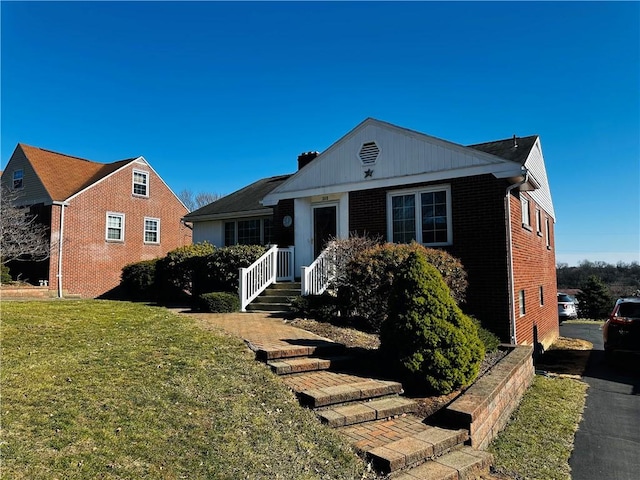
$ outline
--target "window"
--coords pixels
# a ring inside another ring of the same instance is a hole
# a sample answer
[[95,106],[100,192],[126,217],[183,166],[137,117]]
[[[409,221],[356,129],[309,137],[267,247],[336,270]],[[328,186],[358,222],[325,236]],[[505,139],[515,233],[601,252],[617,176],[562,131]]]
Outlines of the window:
[[106,241],[124,241],[124,222],[125,218],[124,214],[116,213],[107,213],[106,230]]
[[235,237],[235,222],[225,222],[225,230],[224,245],[227,246],[231,246],[236,244]]
[[144,242],[149,243],[160,244],[160,220],[156,218],[144,218]]
[[536,231],[538,236],[542,236],[542,229],[541,210],[537,208],[536,209]]
[[446,245],[451,244],[452,239],[450,195],[450,187],[444,187],[428,188],[410,192],[390,193],[388,198],[389,222],[389,229],[391,241],[395,243],[408,243],[413,240],[426,245]]
[[531,224],[530,221],[529,200],[523,195],[520,196],[522,211],[522,225],[526,227],[530,227]]
[[524,316],[526,312],[525,303],[525,291],[520,289],[519,294],[519,302],[520,316]]
[[547,249],[550,249],[551,247],[550,234],[550,221],[548,217],[546,217],[546,243]]
[[237,232],[237,240],[238,244],[249,245],[254,245],[261,244],[261,230],[260,225],[261,223],[259,219],[253,219],[251,220],[244,220],[238,221]]
[[15,170],[13,173],[13,189],[22,189],[23,187],[23,171],[24,170],[20,169],[19,170]]
[[539,289],[540,305],[543,306],[544,306],[544,290],[543,286],[540,286]]
[[273,239],[273,222],[271,218],[253,219],[224,222],[224,245],[229,246],[237,244],[256,245],[264,245],[272,243]]
[[148,173],[143,171],[133,170],[133,194],[140,196],[148,196]]

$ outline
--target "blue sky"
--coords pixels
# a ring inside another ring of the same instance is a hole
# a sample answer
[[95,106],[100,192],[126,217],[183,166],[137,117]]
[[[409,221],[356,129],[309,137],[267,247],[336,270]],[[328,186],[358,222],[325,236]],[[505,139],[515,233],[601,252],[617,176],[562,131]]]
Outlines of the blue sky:
[[104,163],[142,154],[176,193],[184,189],[227,194],[261,177],[293,172],[299,152],[324,150],[368,116],[461,144],[477,143],[513,136],[540,135],[555,206],[557,261],[573,264],[580,260],[640,262],[640,2],[494,2],[398,3],[224,2],[105,2],[1,2],[1,169],[5,166],[18,141]]

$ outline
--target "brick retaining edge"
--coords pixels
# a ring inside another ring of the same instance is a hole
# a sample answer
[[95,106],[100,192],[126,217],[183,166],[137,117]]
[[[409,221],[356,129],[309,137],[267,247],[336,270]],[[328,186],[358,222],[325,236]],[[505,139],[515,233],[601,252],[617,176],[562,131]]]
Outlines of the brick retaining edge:
[[508,354],[486,374],[480,378],[470,387],[448,406],[444,409],[443,418],[447,425],[454,428],[464,428],[469,430],[469,442],[472,447],[479,449],[485,449],[491,441],[504,427],[508,421],[512,412],[517,408],[524,394],[533,381],[535,372],[533,362],[533,347],[528,345],[500,345],[501,349],[509,350]]

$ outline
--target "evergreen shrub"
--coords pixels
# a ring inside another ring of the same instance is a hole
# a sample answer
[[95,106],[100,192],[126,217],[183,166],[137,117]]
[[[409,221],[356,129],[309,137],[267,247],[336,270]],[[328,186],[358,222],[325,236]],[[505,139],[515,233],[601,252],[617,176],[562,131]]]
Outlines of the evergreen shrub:
[[155,300],[155,281],[156,265],[159,259],[153,259],[130,264],[123,267],[121,275],[120,290],[125,297],[132,300],[148,301]]
[[202,312],[219,313],[230,313],[239,311],[240,307],[239,295],[226,292],[212,292],[203,294],[197,297],[197,309]]
[[12,276],[11,278],[9,267],[4,264],[1,264],[1,270],[0,283],[3,284],[7,284],[12,282]]
[[389,298],[398,268],[413,252],[431,264],[440,272],[455,302],[460,303],[464,301],[467,284],[467,275],[460,261],[445,251],[427,248],[415,242],[410,244],[398,244],[388,243],[372,247],[357,253],[347,265],[344,279],[338,286],[338,298],[340,307],[346,317],[354,317],[362,322],[372,331],[377,332],[387,317]]
[[436,394],[446,394],[470,384],[476,377],[485,352],[474,321],[462,312],[451,295],[447,286],[437,269],[428,263],[425,257],[416,251],[412,252],[398,264],[389,301],[388,319],[382,324],[380,334],[380,352],[405,373],[408,380],[425,386]]
[[171,251],[163,258],[158,261],[156,265],[156,285],[158,297],[158,301],[162,303],[187,300],[192,293],[193,273],[201,267],[203,257],[217,250],[213,245],[207,242],[202,242],[177,248]]

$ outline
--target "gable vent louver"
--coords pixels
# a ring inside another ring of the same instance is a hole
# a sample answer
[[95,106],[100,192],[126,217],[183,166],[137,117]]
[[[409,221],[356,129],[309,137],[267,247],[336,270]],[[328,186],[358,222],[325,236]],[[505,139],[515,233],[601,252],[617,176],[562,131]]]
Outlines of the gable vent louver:
[[359,157],[364,165],[370,165],[375,163],[380,152],[378,147],[375,142],[368,142],[363,144],[359,152]]

